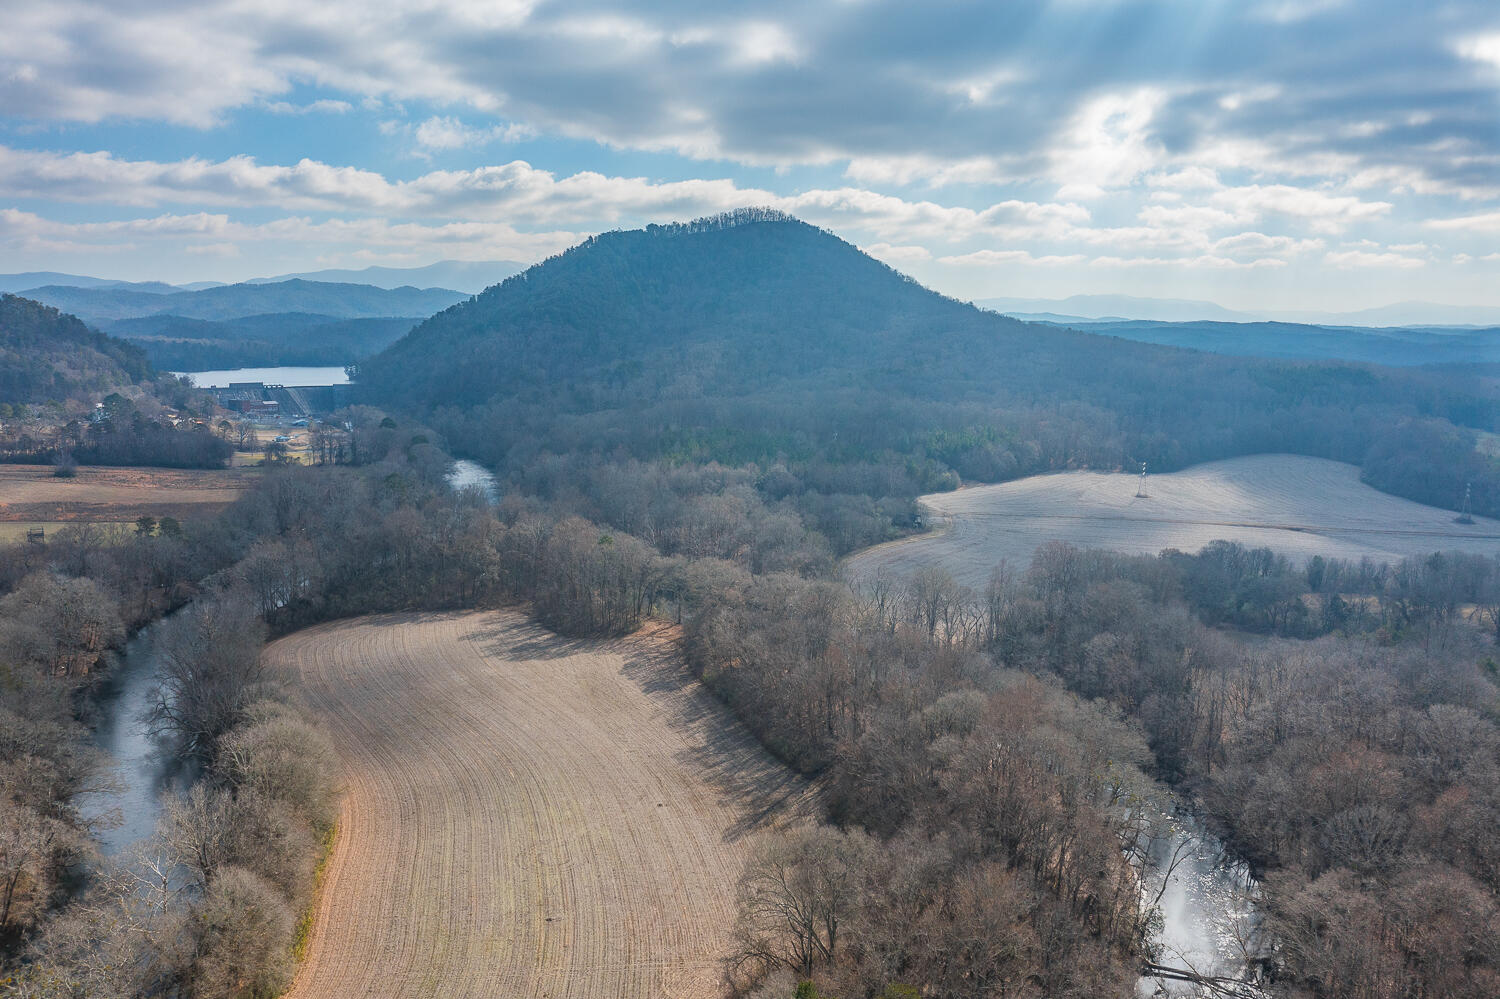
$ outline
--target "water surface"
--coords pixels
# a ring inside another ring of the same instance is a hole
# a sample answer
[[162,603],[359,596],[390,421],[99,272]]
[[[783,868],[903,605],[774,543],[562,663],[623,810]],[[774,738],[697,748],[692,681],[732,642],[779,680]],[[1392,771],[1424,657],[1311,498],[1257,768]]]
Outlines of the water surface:
[[115,855],[151,834],[162,812],[161,793],[184,782],[178,762],[151,736],[146,718],[151,706],[158,678],[158,661],[153,644],[154,625],[143,630],[127,644],[125,652],[98,694],[98,716],[92,743],[109,754],[115,765],[116,790],[86,794],[80,798],[79,806],[84,818],[93,820],[114,812],[120,823],[99,833],[104,854]]
[[190,372],[173,372],[174,375],[185,375],[192,378],[198,388],[223,388],[234,382],[255,382],[296,387],[341,385],[350,383],[344,367],[291,367],[268,367]]
[[446,477],[449,485],[457,491],[472,486],[480,488],[491,503],[498,501],[498,486],[494,475],[482,465],[466,459],[459,459],[454,461]]

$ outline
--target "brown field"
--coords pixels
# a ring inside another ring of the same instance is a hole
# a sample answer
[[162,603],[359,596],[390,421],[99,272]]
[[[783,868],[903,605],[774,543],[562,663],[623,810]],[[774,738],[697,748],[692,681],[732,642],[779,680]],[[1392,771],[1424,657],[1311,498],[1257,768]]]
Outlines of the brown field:
[[76,523],[81,522],[132,522],[140,516],[187,518],[210,516],[233,502],[259,473],[236,469],[180,470],[173,469],[80,467],[71,479],[56,478],[50,465],[0,465],[0,522]]
[[271,645],[266,655],[299,675],[312,712],[333,736],[348,781],[339,834],[317,906],[314,936],[290,996],[299,999],[351,997],[532,997],[610,999],[715,996],[733,914],[732,891],[753,831],[808,807],[806,786],[769,757],[683,669],[666,640],[644,636],[607,643],[565,641],[509,611],[374,617],[330,624],[292,635]]
[[1050,474],[919,498],[930,519],[944,526],[939,532],[878,546],[850,557],[844,569],[855,583],[882,571],[901,578],[926,565],[942,565],[960,582],[981,591],[1002,559],[1017,571],[1026,569],[1039,545],[1052,540],[1134,554],[1156,554],[1169,547],[1193,553],[1217,538],[1268,547],[1298,562],[1316,556],[1393,561],[1438,550],[1461,550],[1489,555],[1500,553],[1500,521],[1476,516],[1472,525],[1455,524],[1455,513],[1380,492],[1360,481],[1357,467],[1317,458],[1270,454],[1219,461],[1148,478],[1145,498],[1136,497],[1137,475],[1080,471]]

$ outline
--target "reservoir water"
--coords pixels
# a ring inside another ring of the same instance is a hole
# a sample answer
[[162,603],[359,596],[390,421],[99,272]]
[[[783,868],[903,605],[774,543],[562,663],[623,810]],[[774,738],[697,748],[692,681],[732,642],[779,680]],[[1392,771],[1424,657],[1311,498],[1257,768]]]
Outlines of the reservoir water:
[[343,366],[322,367],[270,367],[190,372],[171,372],[175,375],[185,375],[192,378],[198,388],[223,388],[232,383],[251,382],[298,387],[339,385],[348,384],[349,379]]

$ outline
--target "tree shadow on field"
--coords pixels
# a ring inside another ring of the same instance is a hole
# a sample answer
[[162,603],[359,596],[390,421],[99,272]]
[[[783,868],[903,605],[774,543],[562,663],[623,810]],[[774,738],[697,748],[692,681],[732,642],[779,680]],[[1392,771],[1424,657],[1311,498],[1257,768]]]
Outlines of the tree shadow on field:
[[468,630],[461,640],[481,644],[487,656],[515,661],[538,660],[561,660],[577,655],[595,653],[602,649],[599,640],[564,638],[536,623],[522,618],[507,616]]
[[658,647],[623,646],[625,661],[620,673],[647,693],[664,714],[668,724],[682,735],[688,747],[676,754],[679,763],[702,776],[707,783],[738,807],[738,818],[724,832],[724,842],[735,842],[754,833],[818,816],[821,809],[815,789],[811,783],[772,757],[746,728],[693,677],[678,656],[674,646],[663,643]]

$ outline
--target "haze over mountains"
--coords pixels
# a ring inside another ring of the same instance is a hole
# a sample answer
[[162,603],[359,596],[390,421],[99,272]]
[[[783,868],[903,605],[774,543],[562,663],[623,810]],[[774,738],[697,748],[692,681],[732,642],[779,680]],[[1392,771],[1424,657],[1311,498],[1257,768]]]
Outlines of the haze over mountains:
[[975,299],[977,306],[1019,318],[1052,321],[1144,320],[1162,322],[1186,322],[1209,321],[1247,323],[1268,321],[1295,324],[1359,327],[1500,326],[1500,306],[1460,306],[1411,300],[1352,312],[1321,312],[1274,310],[1236,311],[1205,301],[1154,298],[1119,295],[1078,295],[1057,299],[999,297]]
[[[249,366],[346,364],[366,358],[387,346],[422,319],[519,272],[523,265],[506,261],[443,261],[420,268],[331,269],[259,278],[233,285],[178,286],[162,282],[127,282],[47,271],[0,275],[0,287],[61,308],[96,327],[142,344],[158,367],[180,370]],[[1294,359],[1348,360],[1402,366],[1433,364],[1487,364],[1500,362],[1500,310],[1408,302],[1347,314],[1252,313],[1227,309],[1212,302],[1117,295],[1077,295],[1062,299],[986,298],[974,304],[1019,319],[1140,341],[1234,355]]]
[[374,266],[358,269],[331,269],[252,279],[245,283],[253,284],[272,283],[291,279],[360,284],[389,289],[412,287],[428,289],[450,289],[469,294],[476,294],[514,274],[524,270],[527,265],[511,261],[486,261],[480,262],[445,260],[424,267],[402,268]]
[[278,365],[341,365],[355,361],[383,348],[421,319],[466,297],[462,292],[406,286],[388,289],[367,285],[293,279],[274,283],[227,285],[195,291],[180,290],[168,285],[147,286],[100,282],[91,287],[51,285],[26,290],[25,297],[69,312],[96,328],[133,341],[145,349],[152,364],[167,371]]

